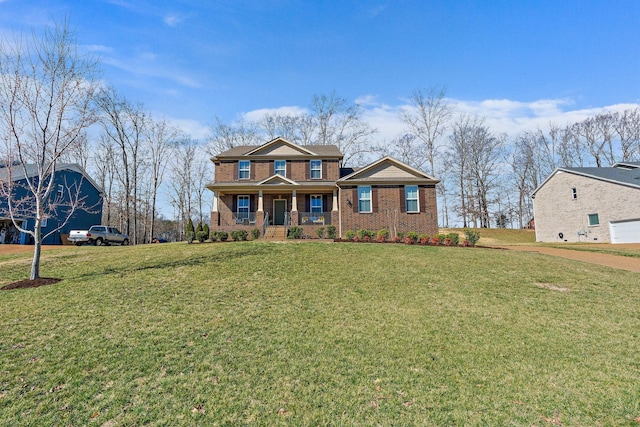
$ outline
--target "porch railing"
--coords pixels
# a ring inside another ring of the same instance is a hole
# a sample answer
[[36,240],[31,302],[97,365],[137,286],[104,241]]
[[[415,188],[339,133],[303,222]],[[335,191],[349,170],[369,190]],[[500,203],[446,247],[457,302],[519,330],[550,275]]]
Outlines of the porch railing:
[[232,218],[235,223],[241,225],[256,225],[256,212],[238,211],[233,213]]
[[265,211],[265,215],[263,225],[262,234],[263,238],[266,238],[266,232],[269,222],[269,213]]
[[331,212],[299,212],[298,215],[299,221],[299,225],[331,225]]

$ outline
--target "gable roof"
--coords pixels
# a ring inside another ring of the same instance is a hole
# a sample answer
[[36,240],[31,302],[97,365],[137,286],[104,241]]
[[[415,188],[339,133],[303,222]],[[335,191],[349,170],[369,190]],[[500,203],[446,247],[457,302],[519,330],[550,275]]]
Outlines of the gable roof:
[[357,183],[365,182],[367,183],[374,182],[386,183],[416,182],[437,184],[439,180],[394,158],[387,156],[364,167],[356,170],[338,180],[338,184],[350,182]]
[[287,140],[281,137],[278,137],[244,154],[246,156],[250,155],[269,154],[275,151],[276,153],[278,148],[285,147],[289,148],[291,150],[287,150],[287,154],[291,154],[292,152],[296,152],[309,155],[317,155],[305,147],[298,145]]
[[[27,164],[23,166],[19,164],[14,166],[0,168],[0,181],[6,181],[10,177],[13,182],[38,176],[38,169],[36,164]],[[86,180],[100,192],[102,192],[101,188],[86,172],[80,165],[72,163],[58,163],[56,166],[56,172],[67,170],[79,173]]]
[[635,188],[640,188],[640,162],[627,162],[623,163],[617,163],[610,167],[592,167],[570,168],[558,168],[547,177],[532,193],[532,197],[554,176],[560,172],[564,172],[589,178]]
[[261,185],[281,185],[285,184],[292,185],[299,185],[298,183],[290,179],[278,174],[275,174],[264,180],[257,183],[256,185],[260,186]]
[[241,146],[237,146],[218,154],[212,158],[212,160],[229,159],[238,159],[249,156],[266,156],[276,158],[286,158],[290,156],[323,157],[342,158],[343,156],[338,147],[334,145],[299,145],[280,137],[278,137],[261,145]]

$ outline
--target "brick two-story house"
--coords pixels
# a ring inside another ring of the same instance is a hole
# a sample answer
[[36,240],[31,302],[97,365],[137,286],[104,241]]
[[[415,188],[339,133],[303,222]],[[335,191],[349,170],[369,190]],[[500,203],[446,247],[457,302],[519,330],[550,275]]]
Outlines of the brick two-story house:
[[327,145],[300,146],[280,137],[259,146],[245,146],[235,147],[211,158],[215,165],[215,181],[207,186],[214,193],[211,226],[213,230],[258,229],[265,231],[270,227],[302,226],[305,234],[313,236],[318,227],[334,225],[340,237],[347,231],[363,228],[376,230],[387,228],[392,236],[400,232],[414,231],[431,235],[438,232],[435,186],[438,180],[388,156],[358,170],[339,167],[343,156],[337,146]]

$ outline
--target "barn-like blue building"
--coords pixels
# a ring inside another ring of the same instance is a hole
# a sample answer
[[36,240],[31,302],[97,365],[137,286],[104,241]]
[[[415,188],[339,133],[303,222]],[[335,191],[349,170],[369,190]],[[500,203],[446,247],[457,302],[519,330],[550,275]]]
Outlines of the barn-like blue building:
[[[54,176],[53,190],[49,198],[49,207],[56,205],[55,209],[46,209],[50,216],[43,224],[42,229],[43,236],[60,227],[67,217],[70,210],[69,204],[71,200],[77,193],[82,201],[83,209],[77,209],[66,224],[52,234],[44,238],[42,243],[46,245],[53,245],[65,243],[62,238],[67,235],[71,229],[87,229],[92,225],[101,224],[103,199],[101,189],[79,164],[57,164]],[[13,188],[13,200],[19,200],[25,198],[27,202],[19,212],[14,212],[14,216],[23,222],[21,227],[32,230],[35,223],[34,205],[33,196],[26,187],[28,180],[36,180],[38,176],[36,165],[13,165],[0,168],[0,185],[5,185],[9,179]],[[15,227],[8,212],[8,201],[6,196],[0,192],[0,244],[33,244],[28,234],[19,232]]]

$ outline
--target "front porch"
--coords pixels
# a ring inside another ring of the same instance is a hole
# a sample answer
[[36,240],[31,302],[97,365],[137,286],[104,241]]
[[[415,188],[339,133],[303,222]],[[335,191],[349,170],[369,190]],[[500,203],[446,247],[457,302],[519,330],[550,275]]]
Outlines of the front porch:
[[255,228],[259,229],[262,237],[268,234],[268,227],[284,226],[286,238],[286,230],[292,226],[301,226],[305,235],[316,237],[316,229],[330,225],[337,225],[339,221],[337,190],[332,189],[331,193],[323,192],[307,192],[301,193],[295,190],[287,193],[266,193],[261,190],[256,194],[233,194],[214,191],[214,197],[213,210],[211,216],[211,230],[229,231],[244,229],[249,231]]

